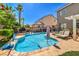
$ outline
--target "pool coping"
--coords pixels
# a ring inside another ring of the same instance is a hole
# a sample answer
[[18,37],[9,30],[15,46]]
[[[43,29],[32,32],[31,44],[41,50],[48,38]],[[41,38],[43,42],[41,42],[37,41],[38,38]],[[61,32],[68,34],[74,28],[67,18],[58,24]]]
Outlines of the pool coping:
[[53,46],[51,46],[37,50],[30,52],[18,52],[14,50],[11,51],[9,55],[10,56],[30,56],[34,54],[43,52],[47,50],[51,47]]

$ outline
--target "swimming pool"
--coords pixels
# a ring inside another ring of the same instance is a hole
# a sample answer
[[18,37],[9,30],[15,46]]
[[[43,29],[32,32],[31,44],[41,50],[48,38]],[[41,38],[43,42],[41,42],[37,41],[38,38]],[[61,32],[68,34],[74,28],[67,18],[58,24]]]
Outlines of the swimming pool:
[[18,41],[15,46],[15,50],[18,52],[31,52],[42,48],[51,46],[57,43],[58,41],[52,38],[47,39],[45,33],[36,33],[32,34],[26,34],[25,37],[19,38]]

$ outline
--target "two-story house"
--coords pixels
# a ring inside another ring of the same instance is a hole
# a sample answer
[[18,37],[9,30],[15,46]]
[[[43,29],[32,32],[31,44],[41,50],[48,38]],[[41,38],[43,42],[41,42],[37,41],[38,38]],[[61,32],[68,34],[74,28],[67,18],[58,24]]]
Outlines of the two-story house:
[[[59,29],[61,25],[65,23],[67,26],[67,28],[74,28],[72,27],[73,25],[73,20],[68,20],[64,18],[72,15],[76,15],[79,14],[79,3],[69,3],[71,4],[67,4],[63,7],[58,9],[57,12],[57,21],[58,19]],[[77,20],[76,23],[77,28],[79,28],[79,20]]]

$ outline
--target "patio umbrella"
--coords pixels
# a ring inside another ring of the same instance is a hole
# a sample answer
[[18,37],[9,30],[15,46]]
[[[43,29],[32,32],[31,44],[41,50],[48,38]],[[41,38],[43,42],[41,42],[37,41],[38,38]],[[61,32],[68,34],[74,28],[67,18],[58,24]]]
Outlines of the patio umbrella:
[[50,36],[50,27],[48,25],[46,30],[47,34],[47,40]]

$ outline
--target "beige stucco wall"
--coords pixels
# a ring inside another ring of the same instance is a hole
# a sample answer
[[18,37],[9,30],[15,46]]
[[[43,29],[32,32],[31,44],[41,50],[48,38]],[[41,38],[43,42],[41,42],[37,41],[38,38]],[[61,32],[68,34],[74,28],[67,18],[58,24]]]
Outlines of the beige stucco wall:
[[[73,15],[79,14],[79,3],[73,3],[75,4],[70,4],[70,5],[58,11],[57,12],[57,16],[58,24],[65,23],[67,23],[67,26],[68,28],[72,28],[72,21],[70,20],[65,19],[65,17]],[[60,13],[63,12],[63,14],[61,16]]]

